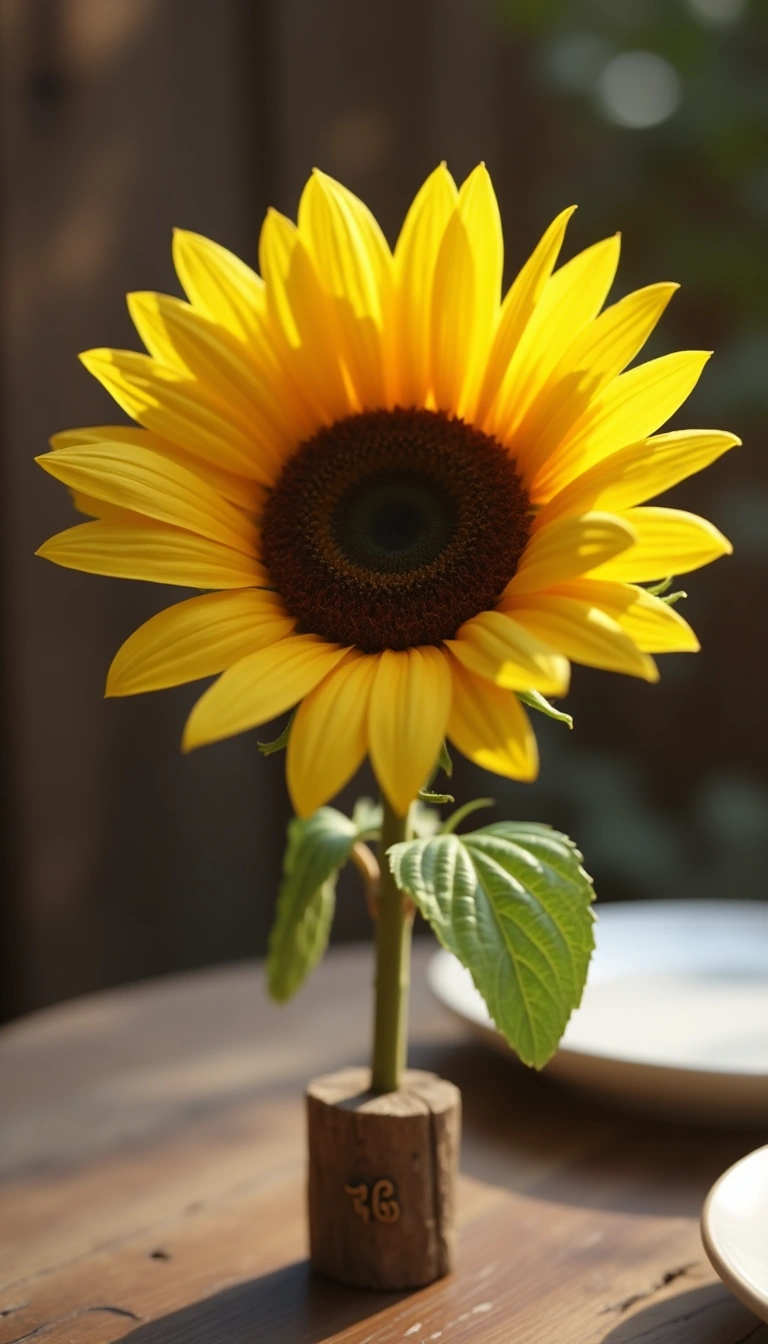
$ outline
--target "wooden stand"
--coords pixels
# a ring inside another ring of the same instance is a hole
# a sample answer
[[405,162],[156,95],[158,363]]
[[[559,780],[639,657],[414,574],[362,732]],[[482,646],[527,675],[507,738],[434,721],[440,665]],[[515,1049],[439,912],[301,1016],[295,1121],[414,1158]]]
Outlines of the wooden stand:
[[390,1290],[423,1286],[447,1274],[454,1266],[454,1206],[461,1122],[461,1100],[458,1088],[430,1073],[408,1069],[398,1092],[377,1095],[369,1092],[370,1070],[351,1068],[311,1080],[308,1086],[310,1256],[314,1269],[351,1285]]

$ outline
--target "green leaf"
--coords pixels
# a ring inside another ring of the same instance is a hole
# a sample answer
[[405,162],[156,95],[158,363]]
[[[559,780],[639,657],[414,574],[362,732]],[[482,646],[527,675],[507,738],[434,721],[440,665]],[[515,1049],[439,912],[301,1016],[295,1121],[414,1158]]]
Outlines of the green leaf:
[[288,838],[274,924],[270,933],[267,963],[268,989],[274,1000],[285,1001],[293,995],[322,956],[326,948],[335,906],[335,886],[339,868],[346,862],[359,834],[356,824],[333,807],[321,807],[307,819],[294,818],[288,826]]
[[270,742],[265,742],[257,741],[257,746],[262,755],[267,756],[279,752],[287,747],[288,741],[293,720],[295,714],[295,710],[291,715],[284,729],[278,737]]
[[352,821],[356,828],[358,839],[375,839],[379,838],[382,821],[382,809],[381,804],[366,796],[362,796],[356,802],[353,809]]
[[412,805],[409,815],[409,824],[411,832],[417,838],[428,838],[438,833],[441,828],[441,819],[439,813],[433,808],[428,807],[417,800]]
[[497,1028],[525,1063],[540,1068],[553,1056],[571,1014],[581,998],[593,944],[592,882],[581,866],[581,856],[570,839],[542,824],[500,822],[461,836],[451,834],[394,845],[387,855],[397,886],[410,896],[443,945],[468,968]]
[[534,689],[526,692],[518,691],[517,695],[519,700],[528,707],[535,709],[549,717],[567,724],[569,728],[573,729],[573,719],[571,715],[557,709],[539,692]]

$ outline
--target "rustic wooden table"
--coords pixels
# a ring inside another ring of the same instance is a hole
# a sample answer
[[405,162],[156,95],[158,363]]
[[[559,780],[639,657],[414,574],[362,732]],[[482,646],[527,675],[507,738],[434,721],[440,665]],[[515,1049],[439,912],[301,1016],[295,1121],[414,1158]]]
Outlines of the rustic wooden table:
[[620,1116],[566,1093],[470,1040],[431,1001],[423,982],[429,947],[421,945],[415,957],[411,1060],[459,1083],[464,1095],[459,1271],[447,1280],[412,1294],[382,1295],[347,1289],[310,1275],[305,1258],[303,1083],[308,1076],[365,1059],[368,1032],[370,949],[333,951],[295,1003],[279,1009],[266,1000],[260,966],[246,965],[159,981],[66,1004],[10,1026],[0,1038],[0,1080],[4,1126],[0,1155],[0,1341],[4,1344],[101,1344],[121,1338],[136,1344],[319,1344],[389,1344],[439,1340],[445,1344],[765,1344],[768,1331],[718,1283],[703,1254],[696,1225],[703,1195],[718,1173],[765,1137],[746,1133],[716,1133]]

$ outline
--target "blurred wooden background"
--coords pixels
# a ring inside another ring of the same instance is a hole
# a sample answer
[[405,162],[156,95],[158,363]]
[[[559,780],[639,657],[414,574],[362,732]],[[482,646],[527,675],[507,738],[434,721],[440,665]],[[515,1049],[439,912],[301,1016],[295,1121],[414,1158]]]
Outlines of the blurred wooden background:
[[[288,811],[280,758],[260,759],[250,735],[182,759],[178,736],[197,688],[104,703],[104,675],[114,650],[133,628],[177,594],[63,571],[33,557],[42,539],[74,521],[64,492],[32,463],[55,430],[123,418],[76,361],[78,351],[97,345],[136,346],[122,296],[133,287],[179,292],[170,263],[170,231],[175,224],[208,234],[253,261],[260,219],[269,202],[293,215],[306,173],[317,163],[359,192],[377,212],[391,240],[422,177],[444,156],[458,178],[484,157],[498,183],[511,274],[556,210],[581,198],[569,249],[623,226],[629,260],[620,287],[674,277],[687,282],[662,342],[733,348],[748,333],[753,363],[766,323],[748,309],[756,286],[741,255],[739,303],[714,292],[702,253],[679,242],[686,224],[740,233],[742,204],[713,194],[706,154],[687,158],[690,179],[681,185],[674,172],[680,132],[628,132],[596,123],[594,109],[547,81],[547,52],[586,12],[594,28],[593,4],[550,6],[550,30],[530,19],[531,6],[468,0],[97,0],[2,0],[2,288],[3,802],[4,892],[0,992],[6,1015],[113,982],[264,951]],[[760,896],[766,855],[765,716],[764,574],[768,512],[764,464],[754,451],[722,464],[675,499],[747,537],[739,557],[695,578],[689,612],[706,646],[697,660],[667,659],[662,690],[586,672],[575,678],[576,734],[545,728],[543,781],[532,790],[495,789],[506,806],[574,827],[605,896],[718,892]],[[724,393],[699,402],[705,419],[761,438],[766,408],[752,386],[737,400]],[[363,935],[367,919],[351,888],[340,909],[337,936]],[[649,173],[663,200],[682,199],[682,216],[662,225],[645,188]],[[739,38],[741,55],[765,36],[761,26]],[[464,771],[457,788],[475,788],[473,771]],[[681,0],[680,17],[704,41]]]

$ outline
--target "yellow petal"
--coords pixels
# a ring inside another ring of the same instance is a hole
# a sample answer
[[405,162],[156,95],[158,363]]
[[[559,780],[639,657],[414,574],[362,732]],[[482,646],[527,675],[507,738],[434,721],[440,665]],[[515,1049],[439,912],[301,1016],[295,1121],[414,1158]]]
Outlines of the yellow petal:
[[89,444],[105,444],[126,443],[153,450],[193,472],[227,500],[250,512],[257,512],[263,507],[264,495],[263,487],[251,479],[229,472],[187,452],[163,438],[139,427],[121,425],[117,426],[98,426],[61,432],[51,437],[50,446],[55,451],[65,448],[74,448]]
[[503,233],[497,200],[485,163],[480,163],[461,186],[458,201],[458,212],[465,226],[473,258],[474,296],[473,314],[466,354],[467,364],[463,393],[457,409],[464,418],[472,419],[487,365],[489,349],[499,309],[503,264]]
[[183,738],[183,750],[188,751],[199,746],[224,739],[265,723],[293,706],[312,690],[345,656],[346,650],[312,635],[290,636],[266,648],[245,657],[227,669],[196,703],[187,721]]
[[630,508],[660,494],[705,467],[742,441],[728,432],[684,430],[645,439],[603,459],[570,482],[539,511],[534,523],[536,530],[560,516],[592,510],[620,510]]
[[529,476],[531,497],[536,501],[545,501],[581,472],[607,456],[651,434],[663,425],[683,403],[695,386],[703,368],[710,356],[708,352],[684,351],[662,357],[638,366],[614,379],[594,400],[539,471]]
[[512,690],[536,689],[551,694],[562,695],[568,689],[569,671],[567,660],[500,611],[485,611],[467,622],[458,630],[457,639],[446,641],[448,648],[465,668],[505,689]]
[[530,606],[523,606],[524,598],[506,600],[503,607],[527,630],[572,660],[589,666],[637,676],[649,681],[658,681],[658,672],[652,659],[641,652],[614,619],[598,608],[572,598],[545,594],[529,598]]
[[619,258],[620,241],[617,235],[594,245],[570,260],[549,279],[508,367],[496,400],[484,427],[503,441],[512,442],[516,430],[524,415],[575,336],[599,312],[613,282]]
[[394,405],[397,399],[396,392],[397,336],[395,321],[395,271],[393,254],[376,218],[365,204],[341,183],[334,182],[334,186],[346,202],[351,212],[377,282],[382,316],[382,353],[384,362],[387,405]]
[[352,208],[348,195],[327,175],[314,171],[302,194],[298,215],[299,233],[313,259],[322,285],[329,295],[345,361],[361,408],[375,408],[387,405],[382,338],[384,306],[380,289],[381,272],[376,267],[358,223],[359,212]]
[[43,455],[36,460],[48,473],[72,488],[105,500],[111,504],[190,531],[251,555],[255,554],[257,538],[253,523],[239,510],[216,494],[194,473],[149,449],[125,443],[105,444],[101,443],[60,450]]
[[269,581],[264,568],[254,559],[206,538],[175,528],[149,522],[139,527],[125,526],[105,521],[96,521],[78,525],[49,539],[38,549],[37,554],[64,567],[107,576],[141,580],[202,589],[222,589],[266,585]]
[[395,248],[398,365],[396,386],[399,404],[406,406],[424,406],[431,386],[430,354],[432,298],[436,261],[447,223],[453,212],[457,199],[456,186],[444,163],[426,179],[409,210]]
[[86,352],[79,357],[84,365],[102,384],[126,413],[142,425],[191,453],[235,473],[269,484],[275,479],[269,463],[273,456],[273,444],[269,441],[260,443],[255,432],[249,436],[206,394],[198,382],[144,355],[128,351],[99,349]]
[[435,764],[445,735],[451,700],[451,679],[446,655],[439,649],[429,645],[404,651],[385,650],[379,657],[370,696],[368,730],[371,760],[378,782],[395,811],[403,817]]
[[120,647],[108,672],[106,696],[125,696],[179,685],[218,673],[246,655],[273,644],[291,632],[296,622],[286,614],[278,595],[258,589],[244,589],[239,591],[215,592],[192,598],[163,610],[140,627]]
[[572,598],[598,608],[614,619],[640,650],[646,653],[697,652],[700,646],[696,635],[677,609],[642,588],[633,585],[601,580],[582,579],[576,580],[557,591],[562,596]]
[[520,560],[517,571],[504,593],[517,595],[549,588],[570,578],[585,574],[627,549],[635,541],[635,532],[627,520],[612,514],[595,512],[578,516],[568,516],[554,520],[533,534]]
[[472,343],[472,329],[476,298],[476,282],[473,254],[466,225],[459,211],[455,210],[446,227],[437,257],[432,293],[431,336],[431,379],[435,402],[439,410],[457,412],[461,403]]
[[77,490],[71,490],[73,505],[77,511],[92,519],[101,519],[117,523],[141,526],[147,521],[145,517],[128,509],[113,505]]
[[731,544],[710,521],[684,511],[652,506],[626,510],[616,516],[629,524],[636,534],[636,544],[622,554],[602,565],[590,577],[633,583],[651,581],[689,572],[732,552]]
[[472,674],[453,657],[450,664],[453,686],[451,711],[448,726],[448,736],[460,751],[480,767],[513,779],[533,780],[538,772],[538,756],[536,740],[528,718],[513,691],[502,689]]
[[178,277],[190,301],[199,311],[224,328],[240,341],[261,340],[266,312],[266,304],[263,282],[255,272],[236,256],[220,245],[194,232],[175,229],[173,235],[173,260]]
[[549,227],[510,287],[503,301],[496,331],[489,355],[487,368],[475,413],[476,422],[483,423],[497,394],[516,348],[556,263],[562,245],[567,223],[577,207],[573,206],[561,212]]
[[531,478],[564,439],[600,391],[623,371],[644,345],[678,286],[670,283],[661,283],[633,292],[604,311],[583,329],[568,348],[518,429],[520,448],[518,461],[526,476]]
[[351,214],[379,288],[379,296],[384,317],[394,282],[392,253],[385,237],[375,217],[366,205],[350,190],[342,184],[315,170],[345,202]]
[[377,656],[365,655],[355,650],[320,683],[301,703],[292,724],[288,743],[286,767],[289,792],[296,812],[301,816],[307,816],[338,793],[362,764],[368,749],[368,711],[370,695],[378,661]]
[[294,384],[321,422],[328,424],[350,413],[351,408],[341,368],[333,317],[327,298],[323,293],[311,258],[294,225],[278,212],[270,209],[262,227],[259,245],[261,271],[266,283],[267,303],[271,328]]
[[182,301],[154,292],[135,292],[128,295],[128,307],[135,326],[150,355],[158,361],[199,382],[207,397],[220,404],[224,413],[235,420],[246,435],[256,432],[260,443],[271,448],[271,465],[277,472],[287,452],[301,439],[301,423],[291,415],[291,406],[280,397],[280,389],[274,386],[273,370],[258,367],[258,345],[248,350],[226,331]]

